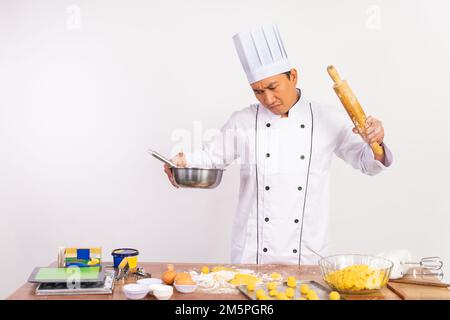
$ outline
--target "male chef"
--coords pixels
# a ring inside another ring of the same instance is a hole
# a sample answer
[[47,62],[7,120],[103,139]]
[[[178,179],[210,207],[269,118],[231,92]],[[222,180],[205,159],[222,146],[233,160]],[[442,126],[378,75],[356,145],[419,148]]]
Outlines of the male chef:
[[[330,213],[330,172],[332,155],[335,154],[353,167],[368,175],[376,175],[391,165],[393,157],[387,146],[383,143],[384,130],[381,122],[373,117],[367,117],[365,133],[359,132],[353,125],[342,106],[328,106],[307,99],[297,87],[298,73],[290,64],[277,26],[272,24],[237,33],[233,38],[235,47],[251,88],[259,102],[233,113],[221,130],[220,134],[200,150],[178,154],[171,160],[179,166],[213,167],[223,168],[239,158],[240,162],[240,188],[239,199],[233,225],[231,256],[231,263],[282,264],[316,264],[321,255],[326,254],[329,217]],[[369,144],[374,142],[380,144],[385,152],[380,156],[374,155]],[[177,187],[170,170],[166,164],[164,169],[173,185]]]

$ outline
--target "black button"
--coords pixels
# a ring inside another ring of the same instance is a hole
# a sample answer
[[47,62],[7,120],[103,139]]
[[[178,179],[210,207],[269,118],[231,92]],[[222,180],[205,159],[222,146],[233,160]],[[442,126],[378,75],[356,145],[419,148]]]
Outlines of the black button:
[[266,127],[270,127],[271,125],[272,124],[268,123],[267,122]]
[[268,222],[269,220],[269,218],[267,216],[265,219],[265,222]]
[[295,219],[294,222],[297,223],[300,221],[297,219]]
[[269,190],[270,188],[271,187],[267,186],[266,185],[265,190]]
[[270,157],[270,153],[266,153],[266,157]]
[[267,248],[263,248],[263,252],[267,252],[268,251]]
[[297,253],[297,249],[295,249],[294,248],[293,253]]
[[300,127],[302,128],[305,128],[305,125],[303,124],[302,123]]
[[300,158],[303,160],[305,159],[305,156],[303,155],[302,154]]
[[302,189],[301,185],[300,187],[299,185],[298,190],[301,191]]

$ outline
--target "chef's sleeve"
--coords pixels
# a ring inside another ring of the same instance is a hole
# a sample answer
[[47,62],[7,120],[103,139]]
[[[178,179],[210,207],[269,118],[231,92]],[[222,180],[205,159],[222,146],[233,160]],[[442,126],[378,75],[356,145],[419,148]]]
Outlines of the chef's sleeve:
[[212,168],[224,168],[230,164],[240,156],[239,144],[240,138],[239,131],[236,126],[236,118],[237,112],[235,112],[221,128],[219,132],[209,141],[203,144],[202,148],[198,150],[184,151],[186,159],[187,166],[191,167]]
[[385,155],[385,159],[384,163],[374,159],[374,154],[369,144],[363,141],[360,135],[353,133],[352,129],[354,126],[348,120],[342,125],[337,138],[336,146],[334,151],[337,156],[352,166],[353,168],[361,170],[364,174],[371,175],[375,175],[389,167],[390,167],[393,161],[393,156],[391,151],[388,146],[384,143],[383,144]]

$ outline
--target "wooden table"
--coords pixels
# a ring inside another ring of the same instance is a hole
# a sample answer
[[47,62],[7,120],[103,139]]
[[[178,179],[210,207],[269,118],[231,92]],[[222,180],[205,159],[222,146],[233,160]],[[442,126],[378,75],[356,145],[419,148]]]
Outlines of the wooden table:
[[[66,296],[36,296],[34,293],[36,285],[27,282],[6,299],[13,300],[74,300],[124,300],[126,298],[121,288],[123,284],[117,282],[113,295],[88,295]],[[298,279],[305,280],[313,280],[325,285],[322,279],[318,265],[310,266],[284,265],[232,265],[238,268],[252,269],[257,272],[267,273],[278,272],[287,276],[294,276]],[[450,299],[450,290],[446,288],[442,288],[398,283],[390,283],[391,288],[393,288],[404,295],[406,299]],[[247,298],[242,294],[212,294],[196,292],[189,294],[182,294],[175,290],[171,300],[246,300]],[[342,295],[349,300],[398,300],[402,299],[399,295],[389,288],[384,288],[379,292],[374,294],[364,295]],[[151,273],[152,277],[160,278],[162,273],[166,270],[167,263],[140,263],[139,265],[145,268],[146,272]],[[202,266],[207,265],[212,267],[218,264],[178,263],[173,263],[177,272],[193,270],[199,271]],[[152,300],[156,299],[152,296],[148,295],[145,299]],[[135,282],[131,279],[128,279],[126,283]]]

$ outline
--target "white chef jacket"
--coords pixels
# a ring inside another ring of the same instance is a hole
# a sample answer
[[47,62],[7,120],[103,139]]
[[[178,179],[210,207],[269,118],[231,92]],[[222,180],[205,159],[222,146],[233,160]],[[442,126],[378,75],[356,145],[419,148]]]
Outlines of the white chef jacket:
[[290,110],[287,118],[276,115],[260,104],[255,104],[234,113],[221,129],[221,133],[208,143],[201,150],[185,153],[188,166],[213,167],[225,167],[235,160],[240,162],[240,186],[239,199],[233,224],[231,254],[231,263],[296,264],[316,264],[320,257],[316,253],[322,255],[326,253],[330,205],[330,167],[333,153],[357,169],[368,175],[375,175],[391,165],[393,158],[390,149],[384,144],[385,154],[385,165],[375,159],[371,147],[352,131],[353,125],[342,106],[328,106],[309,101],[301,94],[300,98]]

